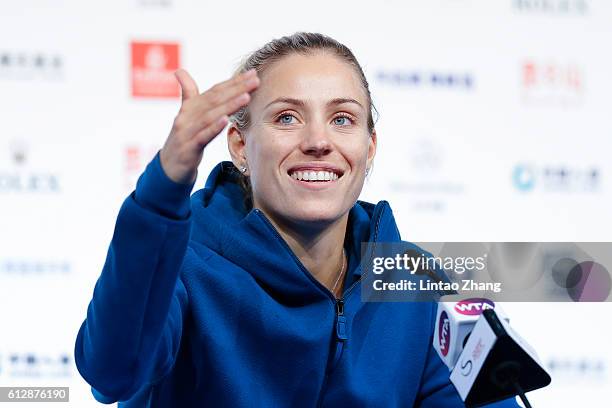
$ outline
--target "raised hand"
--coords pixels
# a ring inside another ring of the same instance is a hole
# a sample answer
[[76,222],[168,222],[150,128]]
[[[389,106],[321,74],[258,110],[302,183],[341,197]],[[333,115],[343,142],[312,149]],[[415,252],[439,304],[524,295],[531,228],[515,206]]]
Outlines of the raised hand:
[[247,104],[251,100],[250,92],[254,91],[259,84],[259,79],[254,69],[217,84],[203,93],[199,93],[198,87],[193,78],[184,69],[179,69],[174,73],[182,89],[182,101],[180,110],[174,121],[171,131],[160,153],[160,157],[163,170],[170,179],[178,183],[189,183],[194,181],[197,175],[197,169],[202,159],[203,151],[206,145],[221,132],[228,122],[228,116]]

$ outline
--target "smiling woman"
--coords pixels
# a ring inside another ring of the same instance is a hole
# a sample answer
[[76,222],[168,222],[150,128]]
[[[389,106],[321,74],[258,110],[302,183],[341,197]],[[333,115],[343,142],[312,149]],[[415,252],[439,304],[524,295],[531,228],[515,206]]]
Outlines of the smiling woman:
[[[312,275],[330,289],[338,279],[345,261],[343,246],[349,211],[355,203],[362,189],[366,172],[371,165],[376,149],[376,133],[373,127],[370,95],[364,75],[351,52],[326,37],[304,35],[281,39],[274,49],[277,54],[262,52],[256,53],[247,60],[240,71],[244,72],[251,68],[257,69],[261,84],[253,93],[251,102],[234,116],[228,134],[229,149],[235,166],[247,168],[243,173],[244,185],[249,185],[253,205],[264,213]],[[342,284],[340,280],[336,295],[341,295]],[[282,50],[282,59],[277,55]]]
[[[98,401],[129,407],[315,407],[319,406],[410,407],[459,407],[464,406],[448,378],[448,371],[431,347],[435,306],[429,303],[362,303],[360,255],[361,242],[397,242],[401,239],[388,203],[371,204],[357,200],[376,151],[377,140],[368,85],[360,65],[347,47],[321,34],[299,33],[271,41],[248,58],[235,76],[201,94],[194,80],[184,69],[175,73],[182,89],[182,104],[164,147],[147,168],[120,210],[106,261],[76,341],[74,361]],[[205,146],[228,125],[228,146],[232,161],[219,163],[209,176],[205,187],[189,198]],[[516,407],[512,401],[506,401],[495,406]]]

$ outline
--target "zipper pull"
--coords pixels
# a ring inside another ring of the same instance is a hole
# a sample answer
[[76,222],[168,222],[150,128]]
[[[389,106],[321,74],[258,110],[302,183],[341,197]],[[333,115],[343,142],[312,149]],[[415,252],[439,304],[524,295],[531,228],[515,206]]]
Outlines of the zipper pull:
[[338,299],[336,303],[336,336],[339,341],[346,341],[348,337],[347,336],[347,329],[346,318],[344,315],[344,303],[343,299]]

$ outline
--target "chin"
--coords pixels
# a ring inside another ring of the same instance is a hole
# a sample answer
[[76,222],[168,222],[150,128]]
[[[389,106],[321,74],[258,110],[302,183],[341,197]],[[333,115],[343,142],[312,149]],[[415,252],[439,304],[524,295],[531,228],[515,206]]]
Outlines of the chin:
[[293,196],[289,199],[286,195],[284,199],[270,200],[266,201],[272,205],[259,204],[254,206],[261,208],[265,213],[270,215],[277,223],[286,224],[300,225],[304,227],[329,224],[336,222],[345,216],[352,207],[354,203],[348,202],[344,199],[340,200],[334,197],[318,198],[311,197],[307,198],[303,197],[299,199]]
[[293,208],[287,216],[290,219],[296,223],[331,223],[336,221],[342,217],[347,211],[339,206],[329,205],[325,205],[320,203],[307,206],[303,206],[300,208]]

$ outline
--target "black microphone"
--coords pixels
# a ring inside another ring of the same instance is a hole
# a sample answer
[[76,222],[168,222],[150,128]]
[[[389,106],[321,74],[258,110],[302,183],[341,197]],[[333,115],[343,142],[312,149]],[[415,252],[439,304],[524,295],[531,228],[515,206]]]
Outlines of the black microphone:
[[532,408],[524,393],[550,385],[551,377],[539,361],[536,353],[503,319],[499,319],[494,309],[488,309],[483,311],[472,331],[457,362],[450,375],[450,379],[467,407],[476,407],[512,397],[518,394],[526,408]]

